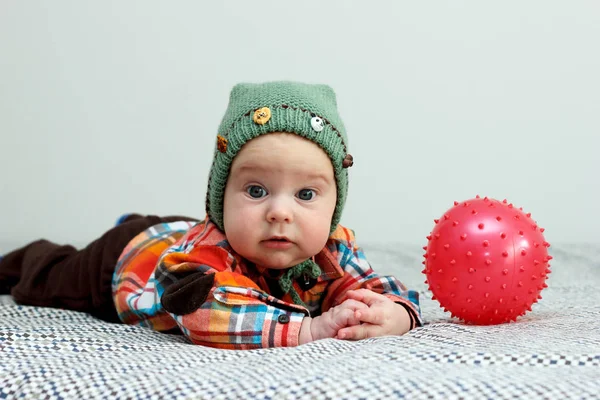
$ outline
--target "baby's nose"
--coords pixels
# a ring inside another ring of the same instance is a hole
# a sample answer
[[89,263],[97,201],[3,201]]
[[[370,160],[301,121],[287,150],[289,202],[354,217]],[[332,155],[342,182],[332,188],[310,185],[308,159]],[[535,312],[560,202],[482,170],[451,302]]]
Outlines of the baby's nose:
[[275,198],[271,203],[267,213],[266,217],[269,222],[292,222],[293,218],[293,211],[292,206],[289,201],[283,199],[279,199]]

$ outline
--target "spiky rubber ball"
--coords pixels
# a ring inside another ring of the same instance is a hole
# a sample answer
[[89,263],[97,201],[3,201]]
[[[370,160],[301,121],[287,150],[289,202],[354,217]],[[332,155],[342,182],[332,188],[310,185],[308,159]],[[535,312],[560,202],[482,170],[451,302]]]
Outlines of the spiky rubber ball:
[[551,271],[549,262],[552,258],[548,253],[549,244],[543,236],[544,229],[539,227],[529,214],[505,201],[478,197],[461,202],[454,202],[454,206],[445,212],[439,220],[435,219],[435,225],[429,236],[423,263],[426,267],[422,272],[426,275],[429,288],[443,309],[455,317],[472,324],[485,325],[498,324],[513,321],[531,311],[531,306],[541,299],[541,291],[547,287],[546,280]]

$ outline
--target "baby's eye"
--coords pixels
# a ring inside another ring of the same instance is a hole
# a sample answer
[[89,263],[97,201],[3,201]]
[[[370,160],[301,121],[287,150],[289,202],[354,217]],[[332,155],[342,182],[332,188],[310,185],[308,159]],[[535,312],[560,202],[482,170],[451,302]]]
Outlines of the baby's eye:
[[311,200],[314,198],[315,194],[313,190],[311,189],[303,189],[298,192],[297,197],[302,200],[307,201]]
[[262,187],[257,185],[251,185],[253,186],[248,187],[246,191],[251,197],[255,198],[259,198],[263,197],[267,194],[266,190]]

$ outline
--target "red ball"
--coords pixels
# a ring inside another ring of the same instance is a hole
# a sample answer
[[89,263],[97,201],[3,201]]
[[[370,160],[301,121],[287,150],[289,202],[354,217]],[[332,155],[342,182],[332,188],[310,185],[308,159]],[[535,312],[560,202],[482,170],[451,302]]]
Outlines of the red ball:
[[485,325],[509,322],[531,310],[531,306],[541,298],[540,293],[547,286],[545,282],[550,271],[548,262],[552,257],[548,255],[549,243],[545,241],[542,228],[527,214],[507,202],[478,197],[455,204],[437,222],[428,238],[424,264],[429,288],[444,310],[468,323]]

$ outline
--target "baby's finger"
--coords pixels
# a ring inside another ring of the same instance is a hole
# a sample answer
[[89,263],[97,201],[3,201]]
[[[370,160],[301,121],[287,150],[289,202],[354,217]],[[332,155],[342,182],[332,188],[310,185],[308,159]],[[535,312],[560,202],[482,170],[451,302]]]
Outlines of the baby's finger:
[[337,312],[334,316],[334,320],[333,321],[336,326],[340,328],[357,325],[360,324],[360,320],[357,317],[354,310],[348,309],[342,309]]
[[362,302],[363,296],[361,288],[356,290],[351,290],[347,291],[346,295],[348,299],[354,299]]
[[385,300],[386,297],[367,289],[359,289],[353,290],[347,292],[348,298],[360,301],[370,306],[374,304]]
[[344,328],[338,331],[337,336],[339,339],[350,340],[359,340],[371,337],[375,337],[378,336],[378,332],[381,328],[377,325],[365,324],[362,324]]
[[351,309],[352,310],[358,310],[366,309],[370,308],[364,303],[360,301],[352,299],[346,299],[345,301],[341,303],[338,307]]
[[356,318],[363,323],[368,323],[374,325],[383,325],[385,321],[385,316],[381,308],[366,308],[368,309],[359,310],[355,311]]

